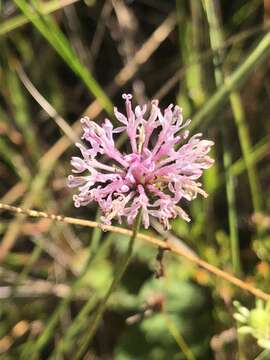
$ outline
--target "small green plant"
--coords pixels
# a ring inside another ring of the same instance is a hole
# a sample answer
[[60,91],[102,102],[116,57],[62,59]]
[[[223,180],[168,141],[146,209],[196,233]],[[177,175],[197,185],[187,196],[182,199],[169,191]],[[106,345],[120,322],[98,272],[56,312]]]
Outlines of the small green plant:
[[238,328],[238,332],[242,334],[250,334],[256,339],[259,346],[265,349],[270,349],[270,301],[265,303],[261,300],[257,300],[256,305],[254,309],[250,310],[243,306],[237,301],[234,301],[234,305],[238,311],[234,314],[234,318],[241,324]]

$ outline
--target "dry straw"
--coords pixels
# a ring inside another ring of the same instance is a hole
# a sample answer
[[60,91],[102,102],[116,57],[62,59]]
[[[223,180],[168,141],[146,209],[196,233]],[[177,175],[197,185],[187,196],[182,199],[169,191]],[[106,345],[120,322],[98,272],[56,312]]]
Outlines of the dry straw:
[[[164,249],[184,258],[223,279],[242,289],[251,293],[257,297],[266,301],[270,299],[270,295],[246,282],[224,271],[193,255],[176,245],[165,240],[161,240],[151,236],[140,233],[138,233],[137,238],[152,244],[160,248]],[[94,228],[99,228],[103,231],[109,231],[129,236],[132,236],[132,231],[121,227],[105,225],[97,222],[76,218],[53,214],[49,214],[45,212],[27,209],[11,206],[6,204],[0,203],[0,209],[2,209],[20,214],[23,214],[32,217],[45,218],[70,224]]]

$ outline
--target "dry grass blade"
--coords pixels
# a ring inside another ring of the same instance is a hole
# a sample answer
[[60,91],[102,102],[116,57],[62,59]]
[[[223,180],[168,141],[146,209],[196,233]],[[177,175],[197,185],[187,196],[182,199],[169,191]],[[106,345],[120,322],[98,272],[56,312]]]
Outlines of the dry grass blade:
[[[161,240],[138,232],[137,238],[152,244],[160,248],[164,249],[184,258],[212,273],[221,278],[242,289],[251,293],[257,297],[266,301],[270,299],[270,294],[267,293],[234,276],[229,273],[214,266],[196,256],[193,255],[177,245],[165,240]],[[94,221],[87,220],[63,216],[64,215],[49,214],[45,212],[20,208],[1,203],[0,204],[0,208],[5,210],[32,217],[41,217],[70,224],[94,228],[99,228],[103,231],[109,231],[129,236],[132,236],[132,231],[121,227],[105,225]]]
[[105,21],[106,19],[109,15],[112,10],[112,5],[111,1],[105,1],[101,13],[93,39],[90,47],[91,59],[93,63],[94,63],[101,46],[103,37],[105,32]]
[[150,37],[145,43],[138,51],[135,55],[133,59],[129,62],[127,64],[116,76],[114,80],[115,84],[119,86],[123,86],[126,82],[132,78],[137,71],[139,66],[146,62],[153,53],[168,36],[174,28],[176,24],[176,20],[175,16],[171,13],[165,20],[153,33]]
[[80,141],[78,136],[74,131],[70,125],[61,117],[53,107],[40,93],[35,87],[30,80],[26,74],[21,66],[17,66],[16,70],[19,77],[25,87],[29,92],[32,96],[39,104],[43,109],[56,123],[59,127],[70,140],[70,141],[74,142],[78,142]]
[[96,98],[104,110],[109,114],[111,114],[113,107],[111,101],[101,86],[89,70],[80,60],[68,39],[56,22],[51,16],[43,14],[40,8],[39,1],[33,0],[29,3],[24,0],[14,0],[15,3],[22,12],[28,17],[31,22],[47,41],[50,45],[65,62],[74,73],[79,77],[81,81],[95,98]]
[[12,286],[0,286],[0,299],[5,299],[10,297],[27,298],[27,297],[31,298],[42,297],[48,295],[53,295],[60,298],[64,298],[69,294],[70,290],[69,286],[65,284],[53,284],[47,281],[41,280],[28,280],[23,284],[17,287],[15,293]]

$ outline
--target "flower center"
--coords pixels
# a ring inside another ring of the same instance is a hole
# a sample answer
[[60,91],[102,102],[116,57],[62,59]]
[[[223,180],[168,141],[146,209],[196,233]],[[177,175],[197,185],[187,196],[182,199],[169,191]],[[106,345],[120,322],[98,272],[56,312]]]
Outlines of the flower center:
[[129,166],[126,173],[125,178],[127,181],[133,185],[137,186],[141,184],[142,185],[146,185],[153,177],[152,175],[155,168],[155,164],[154,161],[152,161],[150,157],[144,159],[143,155],[141,154],[132,154],[132,156],[128,156]]

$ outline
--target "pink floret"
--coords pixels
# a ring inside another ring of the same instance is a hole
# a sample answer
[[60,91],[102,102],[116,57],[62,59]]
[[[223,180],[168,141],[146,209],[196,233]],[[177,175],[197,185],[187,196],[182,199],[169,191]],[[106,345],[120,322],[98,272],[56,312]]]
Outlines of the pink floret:
[[[124,93],[126,108],[126,116],[115,108],[113,113],[122,126],[114,129],[110,120],[106,119],[101,126],[85,117],[81,121],[84,132],[82,138],[89,145],[76,144],[81,153],[81,157],[73,157],[71,161],[73,175],[68,176],[68,187],[78,187],[79,193],[73,197],[75,207],[85,206],[92,202],[97,202],[103,213],[102,220],[105,224],[111,224],[112,219],[117,218],[120,223],[124,217],[129,224],[133,223],[141,208],[142,214],[142,222],[147,229],[150,223],[150,216],[157,217],[167,230],[171,227],[168,221],[179,216],[186,221],[190,221],[189,215],[179,206],[182,199],[190,201],[196,198],[198,193],[206,197],[206,193],[201,187],[201,183],[197,182],[204,170],[212,166],[214,160],[207,155],[214,144],[212,141],[202,139],[202,134],[197,134],[187,140],[190,132],[186,129],[190,121],[183,122],[182,110],[177,106],[171,105],[162,113],[157,100],[152,101],[151,108],[147,117],[147,106],[136,106],[133,111],[131,102],[132,96]],[[116,147],[114,140],[114,133],[126,132],[130,143],[130,154],[121,153]],[[99,159],[105,154],[109,161],[103,162]]]

